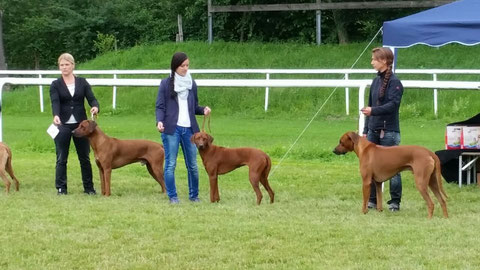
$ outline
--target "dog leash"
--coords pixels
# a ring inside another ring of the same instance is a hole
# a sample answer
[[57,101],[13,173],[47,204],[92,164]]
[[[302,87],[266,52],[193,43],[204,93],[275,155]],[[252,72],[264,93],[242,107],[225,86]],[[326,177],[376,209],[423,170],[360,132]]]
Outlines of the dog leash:
[[208,128],[209,132],[207,132],[211,134],[210,119],[211,118],[210,115],[210,113],[207,117],[207,115],[204,115],[204,117],[202,125],[202,130],[200,131],[205,132],[205,122],[208,117]]
[[[288,155],[293,148],[309,127],[313,121],[322,110],[323,108],[330,99],[332,96],[336,91],[338,87],[335,87],[334,89],[326,99],[324,102],[309,121],[305,127],[300,133],[292,144],[291,144],[289,148],[279,161],[276,166],[272,169],[269,175],[270,178],[273,178],[273,176],[277,169],[279,168],[283,161]],[[354,69],[353,68],[373,42],[376,38],[383,28],[381,27],[377,32],[375,35],[363,50],[353,64],[351,65],[350,69]]]
[[91,113],[91,120],[95,122],[96,122],[96,121],[98,117],[98,115],[96,114]]

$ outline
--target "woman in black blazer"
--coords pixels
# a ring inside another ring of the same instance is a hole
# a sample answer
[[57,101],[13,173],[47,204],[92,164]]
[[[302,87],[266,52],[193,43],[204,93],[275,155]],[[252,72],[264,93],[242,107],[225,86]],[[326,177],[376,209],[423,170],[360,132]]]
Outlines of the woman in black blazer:
[[[90,114],[97,114],[99,111],[99,105],[94,95],[90,86],[85,78],[76,77],[73,73],[75,65],[73,56],[67,53],[63,53],[58,59],[58,63],[62,76],[51,83],[50,94],[53,118],[53,123],[58,127],[59,131],[58,135],[54,138],[56,150],[56,164],[55,183],[58,195],[67,195],[67,165],[70,143],[72,136],[72,131],[77,128],[80,122],[87,119],[84,103],[85,97],[91,107]],[[92,179],[92,170],[89,157],[90,147],[88,139],[84,138],[73,137],[78,157],[80,162],[84,193],[91,195],[96,194]]]

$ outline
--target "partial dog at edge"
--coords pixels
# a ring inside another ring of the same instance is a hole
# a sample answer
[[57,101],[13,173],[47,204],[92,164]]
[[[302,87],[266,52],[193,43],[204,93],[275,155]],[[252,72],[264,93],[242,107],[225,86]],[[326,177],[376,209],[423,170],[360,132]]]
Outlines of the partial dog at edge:
[[6,176],[5,172],[9,172],[8,173],[14,182],[16,191],[19,191],[19,182],[17,178],[15,177],[12,166],[11,161],[12,163],[12,156],[11,149],[5,144],[1,142],[0,143],[0,176],[3,180],[5,184],[5,190],[6,194],[8,194],[10,190],[10,186],[11,184],[9,180]]
[[251,148],[228,148],[212,145],[213,137],[204,132],[198,132],[191,136],[191,141],[196,144],[202,159],[205,168],[209,176],[210,184],[210,196],[211,202],[217,202],[220,200],[218,188],[218,176],[229,172],[239,167],[246,165],[249,167],[249,180],[256,194],[257,200],[257,204],[260,204],[263,196],[259,187],[259,182],[264,186],[268,193],[270,198],[270,203],[274,203],[274,192],[268,182],[268,177],[271,167],[271,161],[268,155],[259,149]]
[[152,141],[144,140],[121,140],[110,137],[103,133],[94,121],[89,120],[85,120],[73,131],[73,135],[79,137],[87,137],[94,152],[95,160],[99,169],[100,175],[102,195],[111,196],[110,186],[111,180],[111,173],[112,169],[116,169],[135,162],[140,162],[146,165],[149,173],[160,185],[162,189],[162,193],[165,192],[165,187],[163,171],[164,155],[164,150],[163,145]]
[[333,151],[336,155],[345,154],[351,151],[355,152],[359,160],[360,172],[363,183],[363,201],[362,210],[365,215],[368,211],[367,205],[370,194],[370,190],[371,182],[374,181],[376,187],[377,201],[377,210],[382,212],[382,198],[381,183],[386,181],[399,172],[406,170],[411,170],[414,176],[416,187],[426,202],[428,210],[428,218],[432,217],[434,209],[434,205],[428,193],[428,186],[437,198],[442,208],[444,217],[448,218],[446,202],[447,196],[443,188],[442,182],[440,162],[436,154],[425,148],[420,146],[396,146],[386,147],[377,145],[371,142],[354,132],[347,132],[341,136],[339,143]]

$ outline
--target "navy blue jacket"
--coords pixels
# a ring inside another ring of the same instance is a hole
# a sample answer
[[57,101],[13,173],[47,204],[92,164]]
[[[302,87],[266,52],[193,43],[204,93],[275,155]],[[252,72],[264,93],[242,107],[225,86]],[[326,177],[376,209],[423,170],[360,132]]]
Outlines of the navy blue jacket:
[[363,134],[367,134],[368,129],[375,130],[380,130],[382,129],[388,131],[400,132],[399,121],[399,109],[403,92],[403,86],[398,78],[392,73],[386,86],[384,97],[379,101],[379,92],[382,85],[385,74],[385,72],[382,73],[378,73],[378,76],[374,79],[370,88],[368,106],[372,108],[370,116],[365,118],[365,124]]
[[[171,135],[174,134],[175,130],[178,120],[179,112],[178,97],[172,98],[170,94],[170,77],[162,80],[160,84],[156,101],[156,123],[162,122],[165,128],[164,133]],[[200,132],[199,127],[195,117],[195,115],[204,115],[204,107],[198,105],[197,86],[194,79],[192,83],[192,88],[189,92],[188,97],[188,108],[190,119],[191,126],[193,133]]]
[[50,87],[50,96],[53,116],[58,115],[62,123],[64,123],[69,120],[70,116],[73,114],[76,120],[80,122],[87,119],[84,102],[85,98],[86,98],[90,106],[99,108],[99,104],[93,93],[91,87],[84,77],[75,77],[75,91],[73,97],[71,95],[62,77],[57,79],[58,80],[53,81]]

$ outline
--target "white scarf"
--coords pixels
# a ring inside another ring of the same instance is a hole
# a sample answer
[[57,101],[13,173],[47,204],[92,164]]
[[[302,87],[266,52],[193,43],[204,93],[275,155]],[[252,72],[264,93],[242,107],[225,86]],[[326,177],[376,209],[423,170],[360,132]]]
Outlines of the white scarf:
[[182,76],[175,72],[174,83],[174,90],[177,94],[178,97],[182,99],[187,99],[188,95],[188,91],[191,90],[192,86],[192,78],[189,72],[187,72],[185,76]]

